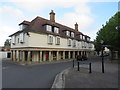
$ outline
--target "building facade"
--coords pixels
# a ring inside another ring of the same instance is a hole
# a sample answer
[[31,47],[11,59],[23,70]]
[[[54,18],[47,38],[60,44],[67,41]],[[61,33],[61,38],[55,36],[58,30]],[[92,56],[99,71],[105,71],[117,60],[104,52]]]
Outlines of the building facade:
[[86,35],[82,34],[84,33],[78,31],[78,26],[77,22],[75,25],[75,29],[68,27],[59,23],[55,22],[55,14],[52,9],[52,11],[50,13],[50,20],[45,19],[37,16],[37,17],[30,22],[28,21],[23,21],[23,22],[19,24],[20,30],[11,35],[10,34],[11,40],[11,60],[19,62],[38,62],[49,61],[67,59],[74,59],[76,55],[85,55],[88,57],[92,55],[94,50],[94,44],[90,41],[90,37]]

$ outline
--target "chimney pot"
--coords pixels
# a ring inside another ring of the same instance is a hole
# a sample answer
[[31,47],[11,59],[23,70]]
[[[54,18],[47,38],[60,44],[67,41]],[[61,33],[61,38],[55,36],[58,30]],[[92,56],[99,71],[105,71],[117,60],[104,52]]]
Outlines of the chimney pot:
[[78,31],[78,25],[76,21],[75,27],[75,31]]
[[54,22],[55,22],[55,14],[53,10],[51,10],[50,15],[50,20]]

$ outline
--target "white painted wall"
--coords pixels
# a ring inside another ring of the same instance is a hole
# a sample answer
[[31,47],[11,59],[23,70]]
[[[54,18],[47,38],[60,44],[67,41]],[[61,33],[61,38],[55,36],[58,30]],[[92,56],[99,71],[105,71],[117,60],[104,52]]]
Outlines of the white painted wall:
[[[51,45],[52,44],[48,44],[48,35],[44,34],[30,33],[29,41],[28,44],[29,42],[29,47],[39,47],[52,48],[60,48],[73,49],[82,49],[82,47],[82,46],[84,42],[83,41],[81,42],[76,41],[76,47],[73,47],[73,43],[71,46],[68,46],[67,41],[68,39],[60,37],[60,45],[56,45],[55,42],[55,40],[56,36],[53,36],[53,44]],[[88,46],[89,48],[89,45],[85,45],[87,46],[87,48],[83,48],[84,49],[89,49]]]
[[[24,33],[24,37],[23,37],[24,42],[23,43],[21,43],[20,42],[18,43],[19,34],[18,35],[15,35],[15,45],[12,44],[12,42],[11,42],[11,48],[17,48],[17,47],[28,47],[29,43],[28,42],[29,41],[29,36],[26,33]],[[11,38],[11,39],[13,39]],[[11,41],[12,41],[12,40]]]
[[[68,46],[68,39],[66,38],[60,37],[60,45],[56,45],[56,41],[54,40],[56,40],[56,36],[53,36],[53,44],[51,45],[52,44],[48,44],[48,35],[46,34],[40,34],[29,32],[29,34],[30,36],[26,35],[28,34],[24,34],[24,43],[18,43],[17,38],[18,40],[19,35],[16,36],[16,42],[14,46],[11,42],[11,48],[24,47],[40,47],[44,48],[42,47],[47,48],[58,48],[73,49],[81,49],[86,50],[90,49],[89,46],[91,46],[86,43],[86,44],[83,42],[85,41],[79,41],[79,43],[76,39],[76,47],[73,47],[73,42],[71,46]],[[94,50],[94,46],[92,43],[91,47],[92,46],[91,50]],[[83,46],[86,45],[88,47],[86,48],[82,48],[82,44]]]
[[0,60],[4,59],[2,58],[7,58],[7,52],[0,52]]

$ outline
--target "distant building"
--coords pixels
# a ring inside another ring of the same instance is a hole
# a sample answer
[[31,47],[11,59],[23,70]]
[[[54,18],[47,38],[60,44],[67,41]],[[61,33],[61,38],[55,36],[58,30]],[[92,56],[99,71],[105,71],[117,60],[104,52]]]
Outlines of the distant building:
[[85,54],[83,55],[89,56],[93,55],[94,48],[94,44],[90,41],[90,37],[86,35],[85,35],[81,32],[78,31],[78,26],[77,22],[75,25],[75,29],[69,27],[55,22],[55,14],[52,9],[52,11],[50,13],[50,20],[48,20],[38,16],[30,22],[28,21],[23,21],[23,22],[19,24],[20,28],[20,30],[11,35],[10,34],[11,40],[11,57],[13,61],[30,62],[39,62],[56,60],[67,59],[74,59],[76,55],[80,54],[81,55]]

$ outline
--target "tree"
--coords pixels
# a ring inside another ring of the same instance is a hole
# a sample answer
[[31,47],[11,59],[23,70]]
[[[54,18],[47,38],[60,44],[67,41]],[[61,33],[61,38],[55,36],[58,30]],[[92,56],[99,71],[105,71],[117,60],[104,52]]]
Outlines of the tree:
[[111,51],[116,50],[120,51],[120,41],[119,43],[120,37],[120,12],[117,12],[114,16],[110,18],[108,22],[107,21],[105,25],[102,25],[102,28],[97,32],[97,36],[95,42],[94,40],[96,51],[100,51],[101,49],[100,39],[101,40],[105,41],[104,42],[103,44],[105,45],[109,45],[112,47],[108,47]]
[[4,41],[4,46],[10,46],[11,41],[9,40],[11,39],[6,39],[5,43]]

